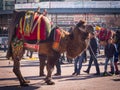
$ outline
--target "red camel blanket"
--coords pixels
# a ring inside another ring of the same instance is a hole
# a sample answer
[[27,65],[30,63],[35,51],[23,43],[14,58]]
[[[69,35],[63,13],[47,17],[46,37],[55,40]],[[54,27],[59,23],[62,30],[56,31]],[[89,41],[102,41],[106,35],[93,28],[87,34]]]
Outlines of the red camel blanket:
[[[35,13],[31,11],[27,11],[29,12],[26,12],[25,16],[21,18],[19,23],[16,28],[16,34],[17,38],[15,40],[17,40],[23,43],[23,44],[23,45],[20,44],[16,42],[16,41],[13,42],[13,47],[14,47],[16,52],[17,52],[19,47],[25,45],[23,46],[29,49],[34,51],[38,51],[39,49],[39,45],[35,43],[34,44],[24,43],[23,42],[24,40],[26,41],[30,41],[28,40],[33,41],[35,40],[40,41],[45,40],[49,37],[51,30],[51,26],[50,22],[47,17],[46,17],[42,15],[37,14],[39,13]],[[61,36],[60,30],[56,29],[58,30],[55,30],[54,35],[54,42],[58,44],[57,45],[53,43],[53,45],[57,46],[54,48],[56,49],[58,48]],[[19,44],[19,45],[16,46],[16,44]],[[23,41],[21,41],[22,39]]]
[[104,41],[108,40],[112,35],[112,34],[111,30],[103,29],[101,30],[100,31],[98,35],[99,40]]
[[25,16],[21,18],[16,31],[17,37],[19,39],[24,38],[26,40],[40,40],[38,41],[43,40],[47,40],[45,39],[49,36],[51,28],[50,22],[47,17],[46,17],[41,14],[40,16],[38,13],[34,13],[34,12],[29,11],[27,12],[26,12]]
[[[62,33],[61,33],[60,29],[56,29],[55,31],[54,29],[54,33],[53,36],[54,34],[53,42],[54,40],[53,45],[53,49],[56,50],[58,49],[61,37]],[[39,49],[40,49],[38,44],[34,44],[24,43],[24,47],[28,48],[33,51],[39,51]]]

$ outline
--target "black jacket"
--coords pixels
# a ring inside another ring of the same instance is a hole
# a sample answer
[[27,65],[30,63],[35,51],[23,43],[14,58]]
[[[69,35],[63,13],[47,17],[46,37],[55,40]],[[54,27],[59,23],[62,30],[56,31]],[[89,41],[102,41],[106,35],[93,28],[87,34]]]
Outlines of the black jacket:
[[97,52],[97,46],[98,48],[97,40],[94,36],[90,41],[90,44],[89,49],[90,55],[93,55],[93,52],[96,56]]
[[105,56],[108,58],[114,57],[113,56],[116,50],[115,49],[114,45],[112,44],[107,44],[105,47]]

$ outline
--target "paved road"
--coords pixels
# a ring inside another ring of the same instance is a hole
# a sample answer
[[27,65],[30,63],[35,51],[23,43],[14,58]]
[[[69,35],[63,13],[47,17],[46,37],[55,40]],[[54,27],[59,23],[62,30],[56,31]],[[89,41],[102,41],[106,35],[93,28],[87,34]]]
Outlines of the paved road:
[[[74,65],[72,64],[62,64],[62,75],[60,76],[53,76],[53,80],[54,80],[56,84],[51,86],[52,85],[46,85],[43,80],[44,78],[45,77],[40,77],[38,76],[39,72],[39,61],[37,60],[27,60],[25,59],[21,61],[21,69],[22,73],[25,78],[30,80],[31,82],[29,87],[20,87],[19,84],[18,79],[17,81],[16,77],[12,71],[13,62],[5,59],[5,54],[4,52],[0,52],[0,90],[120,90],[120,77],[119,75],[115,76],[101,77],[103,76],[94,76],[93,74],[95,73],[95,69],[94,64],[92,67],[89,75],[88,75],[82,71],[85,70],[86,70],[88,63],[83,63],[83,66],[81,71],[81,75],[79,76],[72,76],[73,71],[74,67]],[[100,66],[101,73],[103,72],[104,64],[104,58],[98,58],[98,59]],[[108,70],[110,70],[110,68],[108,65]],[[53,73],[54,74],[56,70],[56,68]],[[120,64],[119,67],[120,69]],[[35,56],[37,56],[36,54]]]

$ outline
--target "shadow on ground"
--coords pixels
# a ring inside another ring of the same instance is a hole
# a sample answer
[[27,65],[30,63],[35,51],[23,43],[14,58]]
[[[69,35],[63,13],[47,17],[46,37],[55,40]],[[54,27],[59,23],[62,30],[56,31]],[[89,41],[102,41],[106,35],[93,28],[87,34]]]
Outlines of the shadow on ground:
[[28,87],[21,87],[17,85],[13,85],[15,86],[6,86],[0,87],[0,90],[35,90],[39,88],[40,88],[40,86],[36,86],[32,85],[31,87],[31,85]]

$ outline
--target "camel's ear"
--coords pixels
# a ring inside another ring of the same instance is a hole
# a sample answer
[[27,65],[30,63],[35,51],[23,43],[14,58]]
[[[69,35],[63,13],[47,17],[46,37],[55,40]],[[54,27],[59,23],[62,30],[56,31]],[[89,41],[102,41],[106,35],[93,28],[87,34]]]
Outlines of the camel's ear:
[[81,20],[80,20],[76,26],[79,27],[83,26],[85,23],[85,21]]

